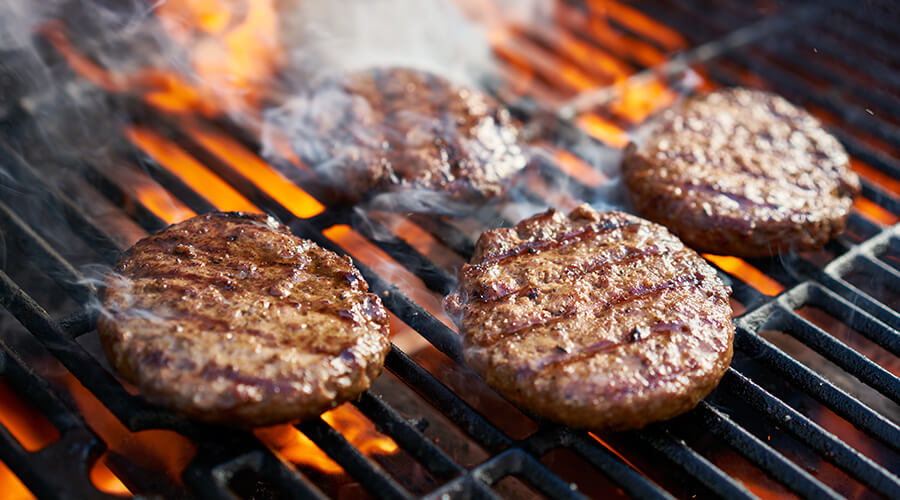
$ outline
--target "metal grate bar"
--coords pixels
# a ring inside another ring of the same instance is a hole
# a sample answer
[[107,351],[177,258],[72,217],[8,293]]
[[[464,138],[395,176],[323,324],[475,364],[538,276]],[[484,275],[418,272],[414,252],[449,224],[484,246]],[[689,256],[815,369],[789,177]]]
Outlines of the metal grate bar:
[[38,262],[41,269],[48,276],[63,290],[73,298],[80,303],[86,303],[96,292],[95,286],[86,283],[84,275],[76,269],[41,237],[37,234],[6,205],[0,200],[0,226],[6,231],[6,235],[14,241],[23,254],[28,255]]
[[555,424],[545,424],[538,432],[526,440],[525,446],[531,449],[538,455],[545,453],[558,444],[572,450],[589,463],[603,472],[606,477],[614,482],[619,486],[631,497],[641,499],[661,499],[672,500],[672,496],[655,483],[625,462],[608,449],[581,432]]
[[41,306],[37,303],[2,271],[0,271],[0,304],[22,323],[75,377],[97,397],[102,400],[105,406],[130,430],[135,431],[154,426],[184,430],[186,426],[191,426],[185,420],[177,418],[170,412],[149,405],[142,400],[131,395],[77,343],[72,340],[70,335],[60,330]]
[[385,366],[408,384],[413,389],[422,394],[434,404],[466,433],[477,440],[480,444],[490,451],[495,452],[506,448],[512,444],[511,440],[473,409],[453,392],[399,349],[392,349],[386,359]]
[[722,498],[734,499],[738,498],[750,500],[756,498],[744,486],[726,474],[707,459],[685,444],[683,440],[677,439],[666,430],[662,430],[657,426],[651,426],[635,434],[640,440],[645,442],[668,459],[675,465],[697,479],[714,493]]
[[550,498],[571,499],[585,499],[584,495],[580,494],[530,455],[519,448],[515,448],[504,452],[473,469],[471,473],[476,479],[489,484],[493,484],[508,475],[512,474],[525,480],[532,486],[538,489]]
[[787,58],[784,61],[826,82],[831,86],[839,88],[854,95],[858,99],[871,102],[888,111],[895,114],[900,113],[900,99],[895,95],[883,91],[877,88],[862,85],[855,81],[818,62],[813,64],[811,57],[814,53],[811,48],[802,45],[795,40],[773,40],[763,46],[766,52],[772,58]]
[[758,57],[753,58],[741,52],[732,53],[729,60],[739,64],[772,82],[782,91],[788,95],[800,98],[803,102],[812,103],[832,113],[841,119],[845,123],[891,143],[900,145],[900,128],[888,122],[866,113],[863,108],[850,105],[832,93],[819,93],[811,92],[808,86],[798,81],[797,77],[778,67]]
[[849,301],[820,285],[816,283],[807,283],[796,288],[780,299],[783,306],[790,311],[804,305],[815,306],[833,315],[850,327],[881,347],[894,354],[900,356],[900,333]]
[[258,448],[222,462],[222,456],[215,453],[207,453],[202,447],[193,461],[189,464],[182,475],[185,482],[201,498],[212,500],[237,500],[237,496],[233,493],[230,483],[234,476],[241,471],[253,471],[267,482],[279,487],[279,498],[324,500],[328,498],[301,473],[287,466],[266,449]]
[[846,43],[829,33],[818,30],[814,33],[798,33],[804,43],[811,45],[849,67],[865,73],[882,84],[895,88],[900,88],[900,77],[898,73],[882,62],[870,57],[862,57],[858,54],[847,50]]
[[367,391],[360,396],[359,400],[354,403],[361,411],[375,423],[379,431],[385,433],[421,463],[426,466],[431,473],[441,479],[447,479],[464,473],[464,469],[453,461],[444,451],[427,438],[378,396]]
[[0,144],[0,164],[13,178],[17,179],[21,184],[33,189],[33,194],[50,204],[47,210],[62,213],[68,223],[72,225],[99,255],[106,261],[112,261],[117,257],[121,249],[115,242],[114,238],[101,229],[91,218],[78,209],[74,202],[58,190],[47,185],[39,174],[23,161],[5,145]]
[[788,310],[778,307],[773,309],[769,321],[774,325],[778,326],[846,371],[877,390],[893,401],[900,403],[900,379],[866,357],[835,338],[823,329],[801,316],[795,314]]
[[360,484],[379,498],[404,499],[412,499],[411,495],[382,469],[367,458],[338,432],[319,417],[297,424],[298,429],[334,460],[343,467],[345,471],[358,480]]
[[709,431],[727,443],[745,458],[792,490],[805,498],[815,499],[824,498],[844,498],[836,492],[816,479],[811,475],[776,451],[752,434],[736,423],[726,414],[705,402],[701,402],[696,411]]
[[858,452],[808,418],[784,403],[731,367],[723,379],[722,384],[730,391],[740,396],[776,425],[783,428],[815,450],[827,460],[837,465],[863,483],[891,498],[900,498],[900,479],[871,460]]
[[86,437],[86,432],[76,439],[74,433],[63,437],[58,441],[37,453],[34,459],[5,428],[0,424],[0,459],[28,488],[31,492],[42,498],[66,499],[87,498],[111,498],[94,489],[87,479],[86,475],[80,467],[86,457],[81,455],[82,451],[92,454],[99,453],[100,444],[96,441],[86,445],[81,438]]
[[900,451],[900,428],[882,416],[793,359],[768,342],[739,326],[735,340],[736,346],[749,355],[757,358],[787,377],[787,379],[833,411],[870,435],[877,438],[896,450]]
[[109,498],[94,489],[84,472],[84,464],[92,462],[102,450],[103,446],[96,436],[70,408],[58,399],[44,379],[39,378],[11,348],[0,340],[0,373],[16,394],[35,406],[60,431],[60,439],[35,452],[28,453],[4,427],[0,425],[0,459],[24,482],[31,492],[43,498]]

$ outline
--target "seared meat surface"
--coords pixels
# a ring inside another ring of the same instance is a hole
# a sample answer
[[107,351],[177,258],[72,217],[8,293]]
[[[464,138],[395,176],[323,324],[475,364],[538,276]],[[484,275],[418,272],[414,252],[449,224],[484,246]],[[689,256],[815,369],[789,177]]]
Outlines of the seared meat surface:
[[535,413],[574,427],[625,429],[641,427],[653,421],[669,418],[691,409],[714,388],[731,362],[734,331],[728,297],[730,292],[704,260],[661,226],[621,212],[599,213],[585,204],[567,215],[554,209],[524,220],[513,227],[487,231],[479,238],[473,258],[459,272],[459,289],[444,301],[449,312],[459,314],[466,360],[488,383],[509,399]]
[[[293,144],[298,155],[314,167],[321,178],[339,194],[353,202],[375,193],[417,191],[422,203],[440,203],[431,201],[436,194],[448,201],[482,201],[502,195],[510,177],[525,166],[526,160],[518,140],[518,129],[507,111],[490,97],[477,89],[456,85],[439,76],[418,70],[401,68],[381,68],[346,74],[326,80],[300,101],[292,125]],[[395,198],[403,206],[408,198],[404,195]]]
[[649,123],[646,138],[627,147],[623,164],[624,178],[633,203],[641,215],[665,225],[697,251],[749,257],[761,257],[781,252],[817,249],[843,230],[854,198],[861,191],[858,177],[849,169],[849,158],[841,144],[810,114],[776,95],[756,90],[733,88],[691,98],[663,112]]
[[172,408],[179,413],[199,420],[247,428],[309,418],[358,395],[380,374],[390,345],[387,311],[349,260],[292,235],[287,228],[266,215],[235,213],[212,213],[188,219],[140,241],[124,254],[106,284],[104,310],[98,325],[99,337],[111,363],[124,378],[135,384],[149,401]]

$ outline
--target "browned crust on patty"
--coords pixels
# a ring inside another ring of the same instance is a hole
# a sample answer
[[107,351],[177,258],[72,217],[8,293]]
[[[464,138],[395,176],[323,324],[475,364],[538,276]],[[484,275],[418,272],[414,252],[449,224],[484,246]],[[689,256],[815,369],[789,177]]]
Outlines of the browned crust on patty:
[[125,379],[135,384],[146,399],[197,420],[241,427],[264,426],[312,417],[362,393],[382,371],[384,359],[390,347],[387,312],[349,259],[323,249],[312,242],[293,236],[287,228],[266,215],[237,213],[211,213],[191,218],[142,240],[123,255],[106,284],[104,309],[97,326],[101,342],[111,363]]
[[325,80],[307,96],[297,118],[301,124],[295,131],[294,147],[300,156],[312,165],[340,195],[352,201],[380,192],[438,192],[455,201],[473,201],[490,199],[504,194],[508,180],[527,163],[518,139],[518,129],[506,109],[479,89],[454,84],[434,74],[409,68],[377,68],[347,74]]
[[446,299],[447,310],[459,314],[466,361],[494,388],[521,407],[573,427],[622,429],[639,428],[651,422],[669,418],[691,409],[715,387],[731,361],[734,330],[728,296],[730,292],[704,260],[661,226],[621,212],[599,213],[584,204],[567,216],[555,209],[525,220],[513,227],[486,231],[479,239],[472,260],[459,271],[459,289]]
[[752,89],[732,88],[690,98],[650,120],[644,139],[627,147],[623,163],[623,175],[632,201],[640,215],[665,225],[690,246],[701,252],[749,257],[762,257],[782,252],[818,249],[843,230],[855,196],[860,192],[859,178],[850,169],[848,156],[841,144],[810,114],[776,95]]

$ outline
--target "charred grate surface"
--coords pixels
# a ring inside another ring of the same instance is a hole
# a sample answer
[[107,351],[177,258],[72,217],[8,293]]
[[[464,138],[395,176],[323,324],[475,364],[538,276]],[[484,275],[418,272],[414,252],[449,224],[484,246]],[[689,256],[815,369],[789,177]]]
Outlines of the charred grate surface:
[[[889,498],[900,498],[896,460],[876,461],[827,430],[800,407],[767,386],[759,373],[760,365],[894,453],[900,452],[900,426],[877,410],[813,370],[761,334],[766,331],[784,332],[891,402],[900,404],[900,378],[797,311],[811,305],[830,314],[894,356],[900,355],[900,314],[877,294],[867,291],[856,275],[875,276],[896,293],[900,271],[882,257],[896,247],[900,229],[853,214],[849,232],[828,247],[835,257],[821,266],[800,255],[750,262],[786,289],[773,298],[736,276],[720,270],[746,311],[737,318],[736,359],[718,390],[695,410],[675,420],[617,436],[610,447],[591,434],[538,420],[539,430],[519,440],[511,437],[400,348],[393,346],[385,367],[491,456],[471,468],[459,464],[380,396],[370,391],[352,404],[441,483],[425,497],[497,498],[493,485],[514,475],[548,498],[580,498],[584,496],[539,460],[548,452],[562,447],[573,452],[628,495],[637,498],[672,498],[675,494],[614,450],[629,445],[646,449],[655,466],[681,474],[690,491],[725,498],[753,498],[752,492],[692,442],[691,429],[703,428],[773,480],[803,498],[838,498],[842,494],[758,433],[735,408],[739,400],[769,429],[785,434],[869,490]],[[876,20],[851,8],[816,9],[781,1],[770,11],[723,0],[713,13],[687,2],[635,2],[636,7],[673,27],[713,53],[683,52],[683,64],[694,64],[716,83],[766,85],[809,108],[821,109],[837,119],[828,123],[856,158],[895,181],[900,179],[900,160],[890,149],[900,147],[897,126],[883,117],[900,109],[895,94],[802,56],[812,43],[836,63],[859,61],[858,50],[883,52],[892,60],[863,60],[860,66],[896,91],[899,61],[891,49],[890,10]],[[130,430],[171,429],[197,442],[198,453],[181,478],[196,497],[235,498],[234,478],[249,474],[281,496],[325,498],[318,486],[247,433],[217,429],[187,421],[132,396],[77,340],[93,330],[96,318],[87,310],[56,320],[6,273],[0,270],[0,303]],[[105,445],[9,345],[0,344],[0,374],[15,392],[44,413],[60,433],[60,439],[38,452],[28,452],[1,426],[2,459],[38,497],[101,498],[85,474]],[[165,118],[148,113],[144,123],[174,141],[262,210],[281,218],[297,234],[336,252],[347,253],[322,233],[336,224],[350,225],[441,295],[455,287],[455,277],[370,218],[360,225],[356,211],[337,206],[303,220]],[[8,246],[25,255],[77,303],[87,306],[98,292],[43,229],[28,222],[16,203],[0,203],[0,225]],[[50,210],[63,215],[72,232],[94,249],[98,262],[110,264],[122,248],[115,235],[5,146],[0,146],[0,168],[30,195],[46,200]],[[375,498],[409,498],[415,496],[383,467],[357,449],[323,418],[296,426]],[[355,263],[392,312],[455,363],[463,359],[455,333],[384,276],[356,259]],[[213,204],[152,159],[131,149],[120,151],[118,161],[144,166],[151,177],[195,212],[211,211]],[[474,243],[442,218],[419,216],[413,220],[463,258],[470,257]],[[888,214],[899,215],[896,198],[884,185],[866,179],[863,196]],[[119,206],[128,195],[98,167],[86,166],[92,185]],[[166,224],[147,207],[133,201],[129,215],[143,231],[155,231]],[[578,183],[549,163],[540,165],[543,173],[578,189]],[[591,141],[571,123],[560,122],[560,137]],[[803,74],[827,82],[834,92],[817,93]],[[782,21],[778,44],[764,37]],[[891,147],[881,149],[862,139],[870,134]],[[632,27],[614,24],[613,28],[640,38]],[[751,26],[744,41],[729,35]],[[885,115],[860,112],[867,104]],[[310,189],[328,207],[331,200]],[[636,71],[649,66],[632,59]]]

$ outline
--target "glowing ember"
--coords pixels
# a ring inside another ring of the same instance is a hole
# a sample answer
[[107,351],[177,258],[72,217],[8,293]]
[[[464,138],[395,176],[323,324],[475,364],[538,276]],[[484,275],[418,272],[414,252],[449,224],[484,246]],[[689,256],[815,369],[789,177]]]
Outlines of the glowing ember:
[[[268,447],[290,462],[315,468],[324,473],[331,474],[339,474],[343,472],[342,467],[332,460],[307,437],[295,427],[291,425],[281,425],[253,430],[254,434]],[[323,414],[321,418],[338,431],[352,444],[363,453],[370,456],[376,454],[391,454],[397,451],[398,447],[392,439],[377,432],[373,424],[352,405],[347,403]]]

